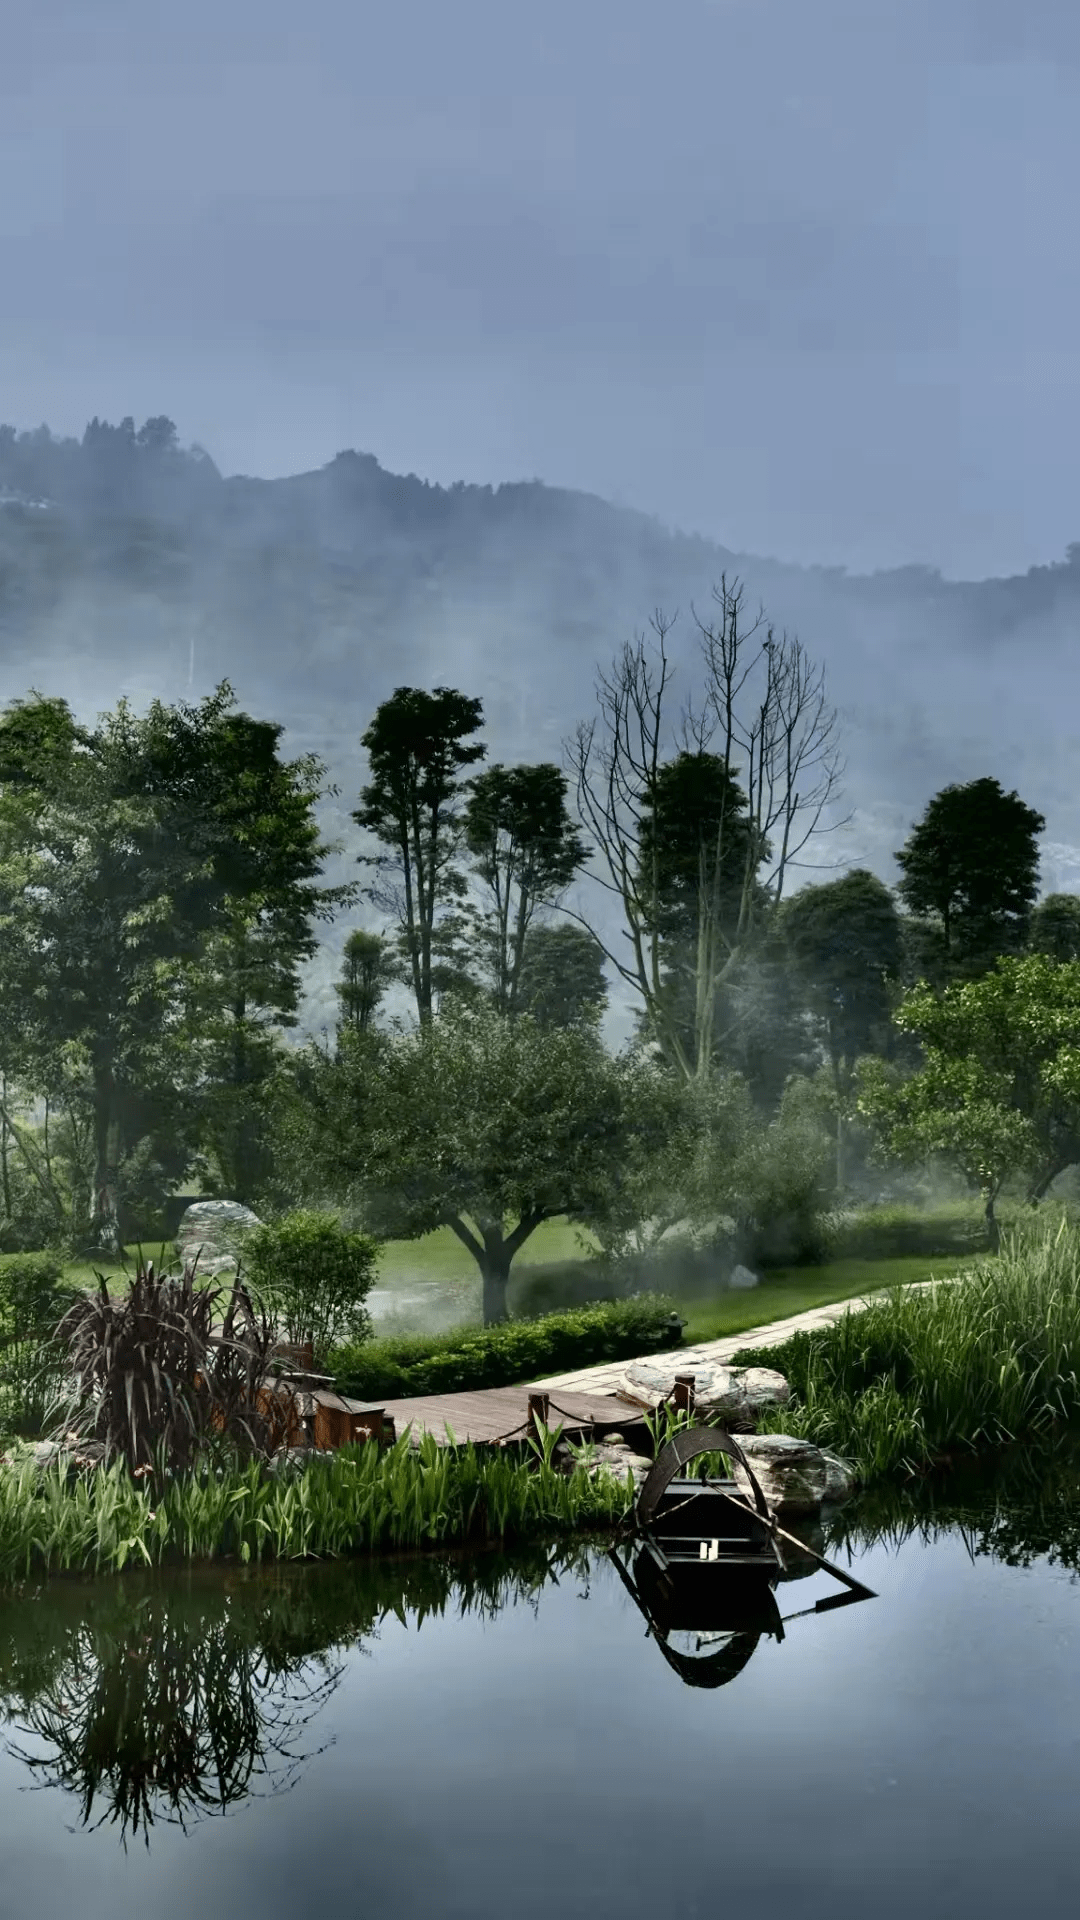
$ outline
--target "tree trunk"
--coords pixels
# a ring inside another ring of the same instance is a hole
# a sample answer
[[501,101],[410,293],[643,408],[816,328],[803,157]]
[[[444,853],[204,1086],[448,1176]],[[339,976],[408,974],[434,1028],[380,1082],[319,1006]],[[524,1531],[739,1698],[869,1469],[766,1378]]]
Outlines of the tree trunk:
[[116,1113],[115,1082],[111,1067],[99,1065],[94,1069],[94,1192],[91,1222],[91,1236],[95,1249],[118,1259],[122,1251],[119,1227],[118,1183],[119,1131]]
[[485,1326],[501,1323],[508,1320],[507,1291],[512,1255],[504,1240],[501,1232],[489,1229],[484,1232],[484,1254],[480,1261],[483,1293],[483,1317]]
[[997,1254],[1000,1250],[1000,1228],[994,1211],[995,1197],[993,1193],[988,1193],[985,1198],[984,1217],[990,1252]]

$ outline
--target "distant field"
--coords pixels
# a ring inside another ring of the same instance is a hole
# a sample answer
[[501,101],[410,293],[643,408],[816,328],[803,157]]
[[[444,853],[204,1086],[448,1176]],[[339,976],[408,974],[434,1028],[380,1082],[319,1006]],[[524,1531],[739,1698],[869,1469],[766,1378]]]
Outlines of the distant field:
[[721,1338],[817,1307],[888,1287],[947,1277],[973,1264],[977,1254],[839,1260],[816,1268],[795,1268],[771,1271],[757,1288],[720,1294],[711,1299],[679,1299],[679,1309],[688,1323],[683,1337],[688,1343]]
[[[450,1228],[444,1227],[417,1240],[387,1242],[379,1254],[377,1285],[384,1287],[405,1287],[411,1282],[452,1284],[475,1279],[479,1272],[475,1261]],[[515,1258],[515,1267],[572,1261],[584,1258],[578,1235],[586,1233],[562,1217],[542,1223]],[[103,1260],[70,1264],[65,1273],[70,1283],[87,1288],[95,1284],[95,1272],[102,1271],[110,1278],[123,1272],[119,1263]],[[161,1247],[145,1242],[141,1250],[144,1257],[160,1263]],[[140,1249],[134,1244],[125,1249],[130,1269],[134,1268]],[[166,1255],[171,1259],[171,1248],[166,1248]]]
[[[700,1290],[682,1294],[677,1285],[671,1289],[687,1325],[684,1338],[689,1342],[720,1338],[874,1290],[946,1276],[973,1264],[976,1253],[840,1259],[818,1267],[789,1268],[770,1272],[756,1288],[702,1297]],[[407,1296],[411,1287],[423,1289],[431,1301],[420,1310],[420,1324],[443,1327],[476,1318],[479,1309],[478,1270],[474,1259],[448,1227],[413,1241],[390,1242],[380,1251],[377,1288]],[[564,1265],[585,1260],[575,1226],[562,1218],[545,1222],[528,1241],[514,1263],[515,1268]],[[85,1288],[94,1285],[95,1267],[89,1262],[67,1267],[67,1279]],[[116,1263],[99,1262],[112,1284],[123,1272]],[[138,1248],[128,1248],[129,1270],[133,1270]],[[157,1259],[160,1249],[144,1247],[144,1255]]]

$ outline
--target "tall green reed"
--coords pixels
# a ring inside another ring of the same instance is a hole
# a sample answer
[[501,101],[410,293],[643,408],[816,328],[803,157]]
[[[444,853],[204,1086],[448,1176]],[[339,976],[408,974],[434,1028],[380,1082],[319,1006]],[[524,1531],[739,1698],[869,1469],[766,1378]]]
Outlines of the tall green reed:
[[769,1410],[761,1425],[807,1438],[849,1457],[865,1481],[897,1470],[920,1471],[954,1451],[979,1451],[1016,1439],[1047,1436],[1059,1426],[1080,1423],[1080,1233],[1064,1219],[1055,1229],[1020,1225],[1005,1236],[1001,1254],[980,1260],[956,1283],[920,1291],[898,1289],[819,1332],[799,1335],[768,1354],[767,1364],[781,1368],[793,1386],[788,1406]]
[[48,1573],[120,1571],[127,1566],[210,1560],[226,1556],[248,1563],[474,1543],[485,1545],[612,1526],[622,1518],[631,1499],[632,1485],[609,1471],[561,1473],[542,1453],[528,1462],[507,1452],[482,1457],[472,1445],[439,1448],[429,1435],[414,1449],[407,1434],[383,1452],[373,1446],[348,1447],[310,1463],[303,1472],[268,1474],[256,1460],[224,1471],[209,1468],[162,1480],[134,1480],[120,1461],[70,1477],[65,1464],[0,1466],[0,1585]]

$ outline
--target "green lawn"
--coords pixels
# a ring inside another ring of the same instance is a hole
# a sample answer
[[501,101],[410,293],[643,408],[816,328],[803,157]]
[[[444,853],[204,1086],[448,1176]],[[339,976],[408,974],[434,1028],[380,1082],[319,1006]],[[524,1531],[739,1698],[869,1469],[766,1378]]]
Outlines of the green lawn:
[[[473,1257],[449,1227],[443,1227],[417,1240],[389,1242],[381,1249],[378,1266],[378,1285],[388,1286],[418,1280],[448,1284],[477,1279],[479,1270]],[[561,1217],[543,1222],[528,1239],[515,1259],[513,1268],[580,1260],[583,1256],[578,1236],[586,1231]]]
[[[684,1339],[694,1343],[735,1334],[824,1305],[882,1288],[946,1276],[972,1264],[978,1254],[952,1254],[840,1259],[821,1266],[773,1270],[757,1288],[703,1297],[700,1291],[683,1295],[673,1288],[680,1312],[687,1322]],[[434,1283],[453,1291],[479,1280],[475,1260],[448,1227],[417,1240],[390,1242],[380,1252],[377,1285],[406,1290],[411,1283]],[[514,1268],[575,1262],[584,1259],[577,1237],[579,1230],[562,1218],[543,1223],[518,1255]],[[77,1285],[94,1285],[94,1264],[69,1265],[65,1276]],[[100,1262],[110,1281],[121,1272],[114,1263]],[[139,1250],[133,1246],[127,1250],[132,1271]],[[462,1319],[473,1317],[475,1303],[470,1300]],[[157,1259],[160,1249],[145,1247],[144,1254]]]
[[843,1259],[819,1266],[772,1270],[755,1289],[724,1293],[712,1299],[692,1298],[678,1300],[679,1309],[687,1323],[683,1339],[689,1343],[721,1338],[876,1289],[946,1277],[972,1265],[979,1254],[929,1256],[918,1255],[871,1259]]

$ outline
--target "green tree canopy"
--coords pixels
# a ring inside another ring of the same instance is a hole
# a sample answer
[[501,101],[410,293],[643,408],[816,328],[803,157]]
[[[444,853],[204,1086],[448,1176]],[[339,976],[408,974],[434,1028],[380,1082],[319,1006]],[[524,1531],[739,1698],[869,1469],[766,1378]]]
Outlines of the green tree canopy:
[[925,1064],[907,1080],[889,1072],[882,1062],[861,1062],[859,1106],[891,1151],[914,1160],[938,1153],[951,1158],[984,1197],[989,1228],[994,1232],[994,1203],[1006,1178],[1025,1173],[1032,1199],[1040,1197],[1059,1173],[1080,1159],[1080,962],[1060,962],[1040,955],[1000,959],[993,971],[971,982],[953,983],[938,995],[925,981],[905,996],[895,1016],[899,1026],[920,1040]]
[[594,1034],[573,1028],[544,1031],[530,1016],[508,1019],[487,1008],[458,1008],[410,1035],[344,1034],[339,1057],[321,1059],[308,1089],[328,1190],[359,1200],[368,1229],[383,1237],[417,1237],[447,1224],[473,1255],[482,1275],[485,1322],[506,1318],[506,1289],[512,1259],[543,1220],[566,1213],[582,1218],[614,1206],[641,1153],[656,1149],[669,1121],[665,1079],[648,1063],[609,1057]]
[[526,944],[538,908],[555,901],[587,858],[587,848],[566,807],[567,779],[555,764],[492,766],[471,781],[465,813],[465,839],[486,896],[486,905],[476,919],[473,943],[490,986],[494,1006],[503,1013],[517,1012]]
[[395,972],[388,942],[382,934],[357,928],[348,935],[344,945],[342,968],[335,990],[339,1002],[341,1024],[365,1033],[373,1025],[374,1017]]
[[903,873],[897,891],[910,912],[922,920],[935,938],[928,957],[942,979],[970,978],[989,969],[999,955],[1019,952],[1025,944],[1038,884],[1038,836],[1046,825],[1043,816],[1025,805],[1015,791],[1005,794],[996,779],[987,777],[961,785],[949,785],[935,796],[896,857]]
[[440,930],[451,942],[460,926],[460,907],[466,883],[457,863],[462,844],[463,770],[483,757],[486,748],[473,738],[482,723],[482,702],[441,686],[430,692],[401,686],[378,710],[361,740],[368,753],[370,778],[352,819],[382,843],[385,853],[359,856],[378,876],[367,892],[375,904],[396,917],[401,947],[421,1026],[431,1023],[439,980]]
[[526,934],[518,983],[518,1010],[532,1015],[541,1029],[596,1026],[602,1018],[608,995],[603,951],[595,937],[585,928],[570,922],[532,924]]
[[317,876],[323,851],[312,816],[321,768],[313,759],[283,764],[276,755],[280,729],[232,712],[233,691],[224,683],[198,707],[153,704],[139,717],[124,700],[91,729],[77,724],[64,701],[38,697],[13,703],[0,720],[0,921],[6,933],[7,986],[19,1011],[18,1074],[35,1090],[47,1091],[78,1068],[85,1073],[93,1114],[93,1226],[100,1244],[116,1248],[119,1240],[118,1184],[120,1164],[132,1146],[131,1112],[148,1090],[169,1089],[173,1121],[179,1098],[211,1083],[250,1094],[249,1064],[268,1018],[287,1023],[296,1001],[298,963],[312,949],[311,918],[333,909],[336,890],[319,888]]
[[1047,896],[1036,905],[1031,916],[1028,940],[1030,950],[1060,961],[1080,961],[1080,895],[1059,893]]

